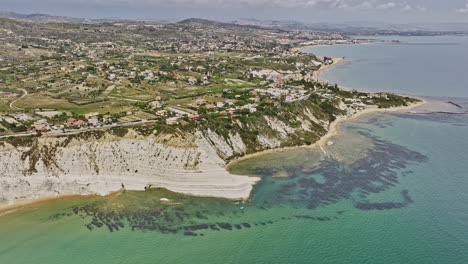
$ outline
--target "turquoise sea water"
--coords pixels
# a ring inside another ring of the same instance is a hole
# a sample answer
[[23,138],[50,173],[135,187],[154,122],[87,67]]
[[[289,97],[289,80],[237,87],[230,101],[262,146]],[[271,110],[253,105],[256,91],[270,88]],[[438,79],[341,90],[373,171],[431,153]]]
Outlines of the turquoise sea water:
[[354,45],[324,46],[305,50],[321,56],[342,57],[347,58],[344,62],[322,73],[321,78],[332,83],[336,83],[349,88],[373,92],[385,91],[402,93],[414,95],[468,97],[468,76],[465,71],[468,67],[468,37],[442,36],[440,37],[383,37],[375,39],[388,40],[400,40],[402,44],[382,43],[367,45]]
[[[298,150],[271,154],[239,163],[231,169],[237,173],[263,176],[263,181],[256,186],[249,204],[234,203],[218,199],[194,198],[159,190],[143,192],[128,192],[108,198],[72,198],[40,204],[0,217],[0,263],[282,263],[468,263],[468,161],[468,116],[448,114],[419,114],[395,113],[368,115],[341,125],[341,133],[325,151],[311,150]],[[459,98],[456,102],[467,108],[468,100]],[[161,196],[171,199],[171,203],[160,203]]]

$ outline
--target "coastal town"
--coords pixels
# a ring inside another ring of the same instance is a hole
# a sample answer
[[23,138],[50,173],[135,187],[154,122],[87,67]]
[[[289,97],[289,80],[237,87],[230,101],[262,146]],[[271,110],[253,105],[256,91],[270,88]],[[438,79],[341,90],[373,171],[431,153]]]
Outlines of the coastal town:
[[[123,102],[128,111],[121,112],[112,109],[114,113],[108,112],[110,104],[95,109],[95,111],[83,113],[79,107],[75,110],[63,110],[50,106],[24,110],[18,107],[12,113],[0,115],[1,132],[5,135],[40,133],[57,133],[85,129],[124,125],[146,122],[164,122],[168,124],[177,124],[184,121],[204,121],[206,115],[216,115],[230,117],[253,114],[267,105],[274,105],[305,100],[312,96],[319,97],[321,102],[333,101],[339,99],[332,87],[315,81],[311,73],[315,70],[319,70],[321,66],[334,63],[331,58],[312,58],[308,64],[296,63],[291,65],[299,69],[285,71],[261,68],[257,70],[249,70],[237,79],[227,78],[222,79],[209,72],[203,73],[207,69],[203,66],[193,67],[191,61],[185,64],[180,61],[188,62],[180,57],[171,61],[171,65],[177,65],[186,69],[188,75],[149,70],[138,71],[135,67],[128,70],[113,66],[105,62],[97,62],[94,67],[102,67],[92,73],[88,72],[90,66],[82,65],[69,70],[60,68],[66,74],[75,73],[86,77],[85,81],[107,81],[105,89],[89,103],[76,104],[79,106],[93,104],[100,100],[107,102],[112,98]],[[179,95],[173,96],[156,93],[154,97],[139,95],[136,87],[129,92],[133,87],[132,80],[138,79],[138,84],[160,83],[163,77],[166,84],[177,86],[187,85],[192,87],[184,89],[192,92],[182,91]],[[362,108],[375,107],[372,99],[387,99],[387,94],[367,94],[354,91],[355,96],[344,101],[346,109],[352,112]],[[19,105],[18,99],[22,95],[3,91],[0,95]],[[68,89],[69,94],[74,90],[80,96],[80,92],[89,90],[82,83]],[[298,53],[287,53],[282,56],[287,59],[302,56]],[[85,101],[89,98],[84,97],[68,99]],[[211,90],[211,82],[216,82],[216,86]],[[103,97],[104,93],[117,96]],[[125,84],[130,88],[120,87]]]
[[[173,24],[134,24],[91,25],[87,28],[78,27],[73,30],[83,34],[81,42],[69,36],[60,38],[60,31],[55,38],[36,37],[34,31],[26,38],[13,30],[14,21],[4,20],[2,43],[6,48],[0,55],[0,136],[40,135],[50,133],[62,133],[80,130],[146,123],[153,123],[182,126],[192,123],[208,122],[215,117],[233,121],[252,115],[260,115],[266,111],[300,101],[312,100],[327,111],[351,115],[364,108],[397,106],[406,103],[404,98],[383,93],[373,94],[345,90],[331,84],[320,82],[317,77],[319,70],[339,61],[335,59],[304,53],[296,47],[314,45],[351,44],[356,42],[341,34],[317,32],[286,32],[224,24],[201,20],[188,20]],[[127,38],[117,41],[87,41],[87,31],[100,32],[104,37],[109,30],[122,28],[131,32],[144,32],[138,36],[146,41]],[[167,36],[155,39],[145,34],[169,29],[176,32],[183,32],[185,38]],[[220,33],[219,27],[231,30],[233,34]]]

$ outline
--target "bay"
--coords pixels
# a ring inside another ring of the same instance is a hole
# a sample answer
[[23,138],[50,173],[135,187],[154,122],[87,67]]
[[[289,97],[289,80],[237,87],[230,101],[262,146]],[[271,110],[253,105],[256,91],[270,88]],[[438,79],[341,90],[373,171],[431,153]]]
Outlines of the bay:
[[[321,78],[331,83],[335,83],[348,88],[371,92],[379,92],[383,91],[426,96],[468,97],[468,76],[465,71],[468,67],[468,37],[447,36],[435,37],[402,37],[391,36],[373,39],[388,41],[387,42],[365,45],[347,45],[325,46],[306,49],[305,52],[311,52],[320,56],[339,57],[345,57],[344,61],[338,65],[321,73]],[[400,40],[398,44],[389,41]],[[374,37],[362,37],[371,39]]]

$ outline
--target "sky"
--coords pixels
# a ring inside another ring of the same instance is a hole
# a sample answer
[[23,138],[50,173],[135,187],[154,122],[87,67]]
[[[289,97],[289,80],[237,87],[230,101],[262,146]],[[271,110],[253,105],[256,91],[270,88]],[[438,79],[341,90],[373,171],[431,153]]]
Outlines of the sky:
[[263,20],[292,20],[315,23],[322,22],[371,21],[393,23],[411,23],[422,22],[427,23],[468,22],[468,0],[0,0],[0,11],[10,11],[22,13],[43,13],[53,15],[93,18],[128,19],[161,20],[178,20],[193,17],[228,21],[253,18]]

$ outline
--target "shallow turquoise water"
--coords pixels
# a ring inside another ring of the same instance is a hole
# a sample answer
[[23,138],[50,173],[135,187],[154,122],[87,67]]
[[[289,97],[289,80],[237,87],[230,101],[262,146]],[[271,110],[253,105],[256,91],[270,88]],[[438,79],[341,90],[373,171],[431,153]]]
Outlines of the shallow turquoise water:
[[[143,192],[128,192],[109,198],[72,198],[40,204],[0,217],[0,263],[283,263],[468,263],[468,161],[468,116],[443,114],[418,115],[402,114],[372,114],[344,124],[341,128],[342,132],[324,152],[313,150],[299,150],[268,155],[240,163],[233,168],[233,172],[262,176],[264,180],[255,187],[250,204],[238,204],[218,199],[194,198],[159,190]],[[455,101],[468,108],[468,100],[460,99]],[[170,198],[172,203],[160,203],[160,197]]]
[[[127,193],[103,206],[98,204],[95,214],[108,214],[110,218],[123,219],[134,212],[140,212],[140,219],[148,218],[148,208],[158,208],[158,200],[161,195],[185,204],[181,206],[187,214],[184,221],[166,221],[162,215],[144,224],[136,221],[137,230],[131,231],[132,222],[122,220],[125,227],[111,233],[105,226],[89,230],[84,226],[92,221],[91,216],[82,219],[73,213],[73,209],[102,199],[71,199],[42,204],[0,218],[0,263],[246,263],[466,263],[468,259],[468,193],[468,164],[465,158],[468,147],[468,121],[466,116],[444,115],[420,116],[379,114],[365,117],[347,124],[342,128],[344,132],[329,149],[330,156],[324,158],[320,168],[310,173],[307,162],[280,162],[286,160],[281,155],[268,157],[269,161],[248,164],[238,169],[262,175],[266,178],[254,191],[251,205],[234,204],[215,199],[189,198],[157,190],[143,195],[139,193]],[[347,144],[349,138],[359,138],[360,147],[369,150],[369,158],[356,161],[346,150],[354,147]],[[199,236],[184,236],[185,228],[201,223],[214,224],[220,231],[202,228],[192,231]],[[163,224],[169,228],[182,228],[174,234],[164,234],[159,230],[149,231],[153,224]],[[275,170],[285,170],[291,178],[270,178]],[[306,160],[310,157],[316,158],[322,154],[312,151],[303,151],[299,154]],[[220,228],[217,223],[232,224],[232,230]],[[127,208],[140,202],[148,203],[139,209]],[[248,223],[239,230],[233,225]],[[116,204],[127,206],[119,209]],[[69,215],[54,215],[62,212]],[[334,159],[342,159],[338,164]]]

